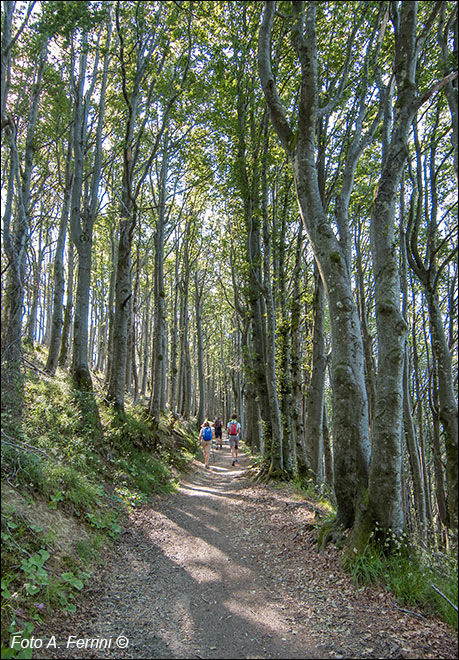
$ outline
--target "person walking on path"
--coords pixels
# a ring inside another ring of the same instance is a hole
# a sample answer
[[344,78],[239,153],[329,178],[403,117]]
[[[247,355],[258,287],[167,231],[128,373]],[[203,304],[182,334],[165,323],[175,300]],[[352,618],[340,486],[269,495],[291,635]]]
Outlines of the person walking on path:
[[210,469],[209,463],[210,459],[210,452],[214,436],[214,432],[207,419],[203,424],[200,431],[199,437],[200,441],[200,445],[202,446],[204,455],[204,461],[206,469]]
[[233,414],[230,420],[227,425],[227,428],[232,457],[232,465],[233,467],[237,461],[238,463],[238,449],[241,426],[237,419],[236,414]]
[[[217,416],[214,423],[216,445],[216,449],[222,449],[222,421],[220,416]],[[218,444],[219,442],[219,446],[218,448]]]

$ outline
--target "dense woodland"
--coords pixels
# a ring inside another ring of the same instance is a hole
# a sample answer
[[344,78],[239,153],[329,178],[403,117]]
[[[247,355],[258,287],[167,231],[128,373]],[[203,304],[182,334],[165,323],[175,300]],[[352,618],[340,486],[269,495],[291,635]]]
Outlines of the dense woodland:
[[324,540],[351,529],[350,546],[358,553],[375,532],[383,539],[406,532],[428,546],[441,547],[457,540],[458,443],[457,430],[457,184],[458,162],[457,93],[457,3],[394,1],[374,2],[180,2],[2,2],[2,417],[9,440],[20,426],[28,351],[40,345],[46,352],[46,373],[68,368],[74,388],[91,395],[96,385],[104,396],[93,401],[123,414],[128,401],[144,406],[153,424],[166,412],[184,420],[238,413],[247,445],[263,456],[260,478],[300,478],[325,491],[336,503],[337,515]]

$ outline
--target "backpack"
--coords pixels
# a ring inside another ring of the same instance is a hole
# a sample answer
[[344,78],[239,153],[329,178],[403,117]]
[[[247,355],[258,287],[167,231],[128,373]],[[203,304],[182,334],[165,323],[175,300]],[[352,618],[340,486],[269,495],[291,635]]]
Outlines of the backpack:
[[204,427],[202,436],[204,441],[212,440],[212,429],[208,426],[206,427]]
[[220,429],[222,425],[220,418],[219,420],[218,418],[215,422],[215,429]]
[[233,420],[230,424],[229,434],[232,435],[237,435],[238,431],[237,430],[237,422],[233,422]]

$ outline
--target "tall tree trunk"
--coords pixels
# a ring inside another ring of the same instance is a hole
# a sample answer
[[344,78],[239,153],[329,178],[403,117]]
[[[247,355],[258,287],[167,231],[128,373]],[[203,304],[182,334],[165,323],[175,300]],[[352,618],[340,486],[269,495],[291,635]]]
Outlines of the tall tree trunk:
[[445,486],[443,459],[440,438],[439,398],[438,393],[438,364],[434,358],[432,381],[432,393],[431,406],[433,421],[432,425],[431,440],[435,477],[435,494],[437,502],[440,521],[446,527],[450,527],[449,510]]
[[292,351],[291,356],[292,402],[292,430],[296,447],[296,470],[299,477],[304,480],[310,473],[310,463],[307,454],[305,440],[303,414],[303,402],[301,366],[302,346],[300,329],[301,321],[301,267],[303,239],[303,226],[299,224],[294,271],[292,276],[293,284],[291,299],[291,318],[290,327]]
[[198,424],[202,424],[206,417],[206,407],[207,403],[204,358],[203,331],[202,310],[201,302],[202,292],[199,280],[199,274],[196,270],[194,274],[195,296],[195,317],[196,327],[197,349],[197,371],[199,394],[199,404],[197,418]]
[[68,366],[67,365],[69,358],[70,336],[72,321],[73,300],[74,282],[74,245],[72,241],[68,241],[68,252],[67,261],[68,265],[67,282],[67,297],[66,304],[64,308],[64,319],[62,329],[62,333],[60,349],[58,361],[58,365],[62,367]]
[[458,407],[455,399],[452,370],[452,357],[446,340],[437,292],[433,293],[427,291],[426,296],[429,314],[434,359],[438,364],[438,389],[439,417],[444,433],[444,439],[446,450],[446,471],[448,490],[448,500],[449,522],[452,529],[457,530],[458,503]]
[[304,33],[303,3],[293,3],[292,38],[301,67],[301,79],[298,130],[294,136],[276,90],[270,64],[271,32],[276,2],[266,2],[259,37],[259,72],[272,123],[292,164],[300,213],[328,293],[333,345],[332,379],[335,438],[339,439],[335,447],[335,488],[338,504],[337,525],[347,528],[352,526],[367,485],[370,445],[368,431],[368,407],[364,376],[364,361],[359,319],[354,301],[346,249],[338,241],[327,219],[322,203],[315,154],[315,134],[318,117],[318,57],[316,37],[316,4],[308,3],[305,29]]
[[64,276],[64,254],[69,210],[71,187],[71,165],[72,141],[70,135],[67,153],[66,165],[64,179],[64,194],[55,253],[53,271],[54,284],[50,343],[47,361],[45,369],[49,374],[54,375],[57,368],[62,335],[62,331],[64,323],[63,314],[63,302],[65,281]]
[[271,264],[271,243],[268,212],[268,198],[267,165],[266,160],[268,144],[267,130],[268,126],[267,115],[264,120],[265,138],[262,162],[261,184],[262,192],[263,240],[263,292],[265,300],[266,314],[266,339],[265,344],[266,370],[265,375],[268,397],[271,422],[271,437],[269,477],[280,477],[286,468],[286,448],[284,444],[283,432],[277,388],[276,357],[276,314],[274,297],[272,287]]
[[106,390],[110,384],[113,361],[113,345],[114,323],[114,305],[115,297],[116,275],[117,251],[117,246],[115,237],[111,236],[110,244],[111,248],[111,261],[112,267],[110,273],[110,278],[108,300],[108,309],[107,313],[108,319],[108,330],[107,353],[106,373],[105,375],[104,386]]
[[[427,542],[427,524],[424,485],[422,473],[420,450],[412,411],[410,387],[410,364],[407,345],[405,348],[403,383],[403,403],[405,436],[407,441],[409,461],[412,475],[417,524],[420,537]],[[401,196],[400,213],[402,220],[400,224],[400,239],[401,263],[400,267],[402,296],[402,316],[407,319],[408,299],[407,258],[404,237],[405,199],[404,185],[402,185]]]
[[166,298],[164,276],[164,250],[166,215],[166,183],[168,171],[168,135],[166,130],[163,142],[163,150],[159,181],[158,208],[158,213],[155,232],[155,273],[154,298],[155,312],[154,341],[152,385],[152,393],[150,405],[150,415],[159,422],[161,403],[164,389],[163,384],[167,354],[166,331],[166,321],[165,312]]
[[313,305],[314,320],[313,339],[312,372],[307,394],[306,407],[307,414],[306,419],[306,446],[309,453],[311,468],[316,484],[322,484],[324,477],[324,462],[323,417],[326,361],[324,336],[325,338],[325,297],[323,285],[319,272],[316,266],[315,271],[314,300]]
[[[22,328],[26,248],[29,235],[30,191],[36,146],[34,142],[42,84],[43,73],[47,54],[47,48],[45,43],[41,50],[37,65],[28,118],[24,158],[22,169],[19,160],[17,140],[14,123],[8,119],[8,124],[5,129],[9,147],[11,164],[3,222],[3,241],[8,263],[6,290],[3,302],[2,335],[1,357],[2,361],[2,409],[8,410],[14,421],[19,421],[22,414],[23,397],[22,346]],[[14,189],[16,188],[16,203],[13,226],[11,229]],[[2,86],[4,72],[7,77],[10,72],[3,70],[3,50],[2,53]]]

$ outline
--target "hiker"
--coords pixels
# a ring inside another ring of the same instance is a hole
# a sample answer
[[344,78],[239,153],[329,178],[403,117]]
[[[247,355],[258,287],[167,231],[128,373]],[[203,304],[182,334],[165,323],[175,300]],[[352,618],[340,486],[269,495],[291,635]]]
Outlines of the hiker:
[[232,459],[232,465],[233,467],[237,461],[238,463],[238,451],[239,437],[241,429],[241,426],[237,420],[236,414],[233,414],[230,420],[227,425],[227,429],[229,438],[229,444],[231,449]]
[[203,424],[201,428],[199,436],[200,444],[203,448],[205,468],[209,469],[210,452],[214,435],[213,429],[210,425],[209,421],[206,420]]
[[[215,420],[214,425],[215,433],[216,445],[216,449],[222,449],[222,421],[220,416],[217,416]],[[217,445],[218,441],[220,446],[218,447]]]

